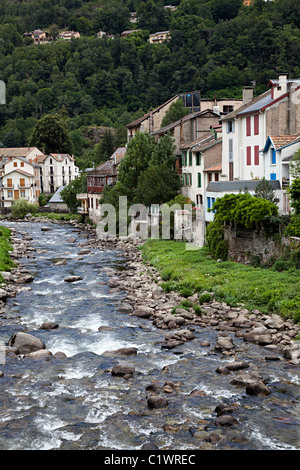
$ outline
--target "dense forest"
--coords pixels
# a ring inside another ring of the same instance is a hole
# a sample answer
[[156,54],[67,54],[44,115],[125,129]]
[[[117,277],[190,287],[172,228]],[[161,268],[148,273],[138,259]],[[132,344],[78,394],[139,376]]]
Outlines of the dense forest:
[[[245,85],[254,85],[256,94],[263,93],[270,78],[275,78],[279,72],[287,72],[290,77],[300,77],[300,0],[255,0],[253,5],[246,7],[241,0],[86,0],[0,0],[0,79],[7,83],[6,105],[0,105],[0,141],[3,147],[26,145],[36,123],[48,113],[63,115],[74,147],[74,153],[83,166],[94,160],[95,149],[86,130],[91,126],[106,126],[117,129],[113,144],[120,145],[126,141],[125,125],[179,92],[200,90],[203,97],[239,98]],[[68,29],[80,32],[81,37],[70,41],[53,39],[49,44],[33,44],[31,39],[23,34],[38,28],[45,30],[54,39],[60,31]],[[149,34],[163,30],[170,30],[170,38],[162,44],[149,44]],[[121,37],[121,33],[129,28],[138,30],[125,38]],[[109,33],[114,38],[96,37],[99,30]],[[163,7],[171,3],[176,7],[175,12]],[[136,12],[136,23],[130,22],[131,12]]]

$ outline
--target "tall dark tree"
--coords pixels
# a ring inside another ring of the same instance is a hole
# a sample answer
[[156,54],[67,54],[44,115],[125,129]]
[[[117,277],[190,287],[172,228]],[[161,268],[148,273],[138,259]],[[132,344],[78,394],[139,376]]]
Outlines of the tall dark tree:
[[46,153],[64,153],[73,154],[73,145],[68,133],[66,126],[63,121],[58,115],[54,116],[49,114],[39,120],[36,125],[29,139],[28,144],[30,146],[36,146],[42,151]]

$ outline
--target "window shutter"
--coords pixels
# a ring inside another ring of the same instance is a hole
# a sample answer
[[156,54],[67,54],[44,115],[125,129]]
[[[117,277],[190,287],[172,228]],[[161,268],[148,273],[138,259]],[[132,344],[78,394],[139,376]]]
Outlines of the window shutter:
[[254,134],[257,135],[259,134],[259,115],[255,115],[254,118]]
[[254,163],[255,165],[259,165],[259,146],[256,145],[254,148]]
[[246,134],[247,136],[251,136],[251,117],[247,117],[246,120]]
[[201,173],[198,173],[198,186],[200,189],[201,185]]
[[247,165],[251,165],[251,148],[249,145],[246,150],[247,152]]
[[229,162],[232,162],[233,160],[233,139],[229,139],[228,141],[229,151]]

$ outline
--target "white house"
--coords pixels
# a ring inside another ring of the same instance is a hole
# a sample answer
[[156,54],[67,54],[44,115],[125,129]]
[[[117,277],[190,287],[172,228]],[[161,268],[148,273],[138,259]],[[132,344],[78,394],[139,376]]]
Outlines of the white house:
[[18,157],[10,160],[3,160],[1,167],[1,207],[10,207],[13,203],[15,201],[19,199],[24,199],[31,203],[38,203],[38,198],[41,192],[40,183],[40,167],[37,163],[32,163],[27,159],[23,157]]
[[79,170],[75,163],[75,159],[68,154],[58,154],[50,153],[52,154],[39,156],[34,160],[41,165],[41,190],[43,193],[54,194],[60,186],[64,186],[68,184],[72,181],[79,176]]
[[289,209],[288,198],[282,180],[289,178],[288,164],[282,160],[291,156],[292,146],[287,147],[284,142],[293,143],[294,152],[298,144],[296,140],[300,133],[300,79],[288,79],[286,75],[281,75],[278,80],[269,80],[270,90],[253,99],[249,88],[244,89],[244,104],[238,109],[221,118],[222,128],[222,172],[219,182],[213,185],[209,184],[206,189],[205,210],[205,218],[207,222],[213,220],[213,214],[207,210],[216,198],[228,193],[235,192],[247,187],[250,193],[250,185],[254,191],[257,180],[264,178],[272,183],[279,201],[279,209],[281,213],[288,213]]

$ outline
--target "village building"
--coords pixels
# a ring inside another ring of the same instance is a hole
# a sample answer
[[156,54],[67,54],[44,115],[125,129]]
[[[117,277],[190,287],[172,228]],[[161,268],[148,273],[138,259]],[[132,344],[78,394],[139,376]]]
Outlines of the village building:
[[77,31],[63,31],[58,34],[58,39],[69,40],[77,38],[80,38],[80,33]]
[[36,30],[29,32],[25,32],[23,35],[24,39],[25,37],[29,37],[35,44],[42,44],[49,43],[49,41],[50,39],[47,31],[44,31],[40,29],[36,29]]
[[0,148],[0,160],[5,159],[10,160],[14,158],[19,157],[27,158],[28,160],[32,160],[36,157],[43,154],[43,152],[36,147],[16,147],[12,148]]
[[50,199],[48,203],[51,210],[55,212],[69,212],[69,209],[67,205],[63,200],[60,193],[64,188],[64,186],[60,186],[54,194]]
[[33,160],[41,166],[41,192],[48,194],[54,194],[60,186],[64,186],[68,184],[79,176],[79,170],[75,163],[75,159],[68,154],[60,154],[52,153],[48,155],[39,155]]
[[6,159],[2,159],[0,166],[0,172],[1,176],[0,183],[1,207],[11,207],[16,200],[23,199],[31,203],[37,203],[39,195],[41,194],[40,181],[40,167],[37,163],[31,162],[27,159],[23,157],[15,157],[17,158]]
[[[134,137],[137,132],[143,132],[152,134],[156,133],[157,136],[164,133],[161,129],[162,120],[170,108],[170,106],[178,100],[182,100],[184,108],[188,109],[190,114],[211,110],[217,114],[226,114],[239,108],[242,104],[242,100],[231,100],[223,99],[219,100],[213,99],[205,99],[201,98],[201,93],[198,91],[178,94],[168,100],[153,110],[134,121],[131,122],[126,125],[127,129],[127,141],[130,141]],[[193,140],[188,137],[187,140]]]
[[[250,88],[244,89],[244,105],[220,119],[223,127],[222,134],[222,173],[220,177],[220,182],[215,184],[213,192],[211,184],[207,189],[205,213],[207,222],[212,219],[212,214],[208,212],[209,204],[213,202],[217,195],[221,197],[226,186],[226,192],[235,192],[237,187],[249,187],[249,181],[256,181],[264,178],[277,187],[279,201],[278,205],[281,213],[289,213],[289,207],[287,191],[287,182],[289,178],[289,160],[298,147],[299,143],[298,138],[300,134],[300,103],[299,99],[300,87],[300,79],[290,79],[285,75],[280,75],[278,79],[269,81],[270,90],[254,98]],[[232,182],[224,186],[225,181]],[[217,190],[218,184],[221,189]]]
[[159,44],[167,40],[170,36],[170,31],[160,31],[162,32],[157,32],[149,35],[149,43],[152,44]]

